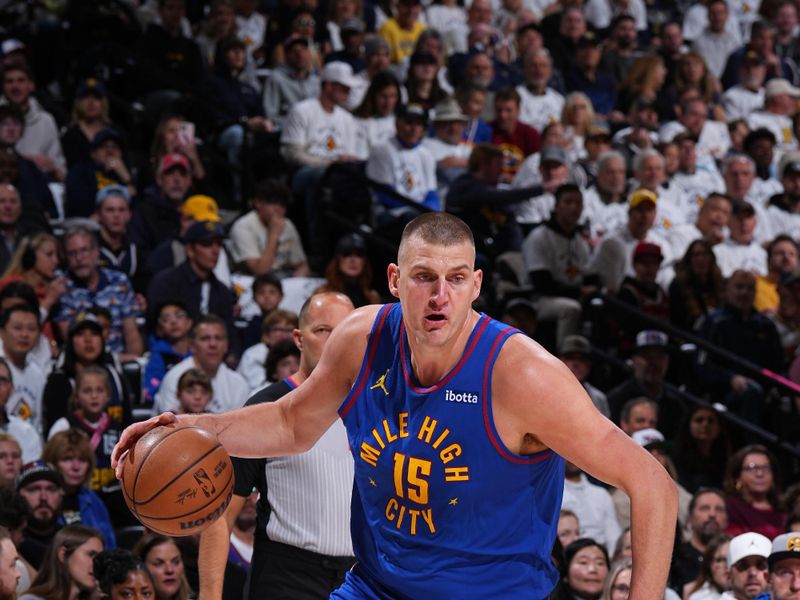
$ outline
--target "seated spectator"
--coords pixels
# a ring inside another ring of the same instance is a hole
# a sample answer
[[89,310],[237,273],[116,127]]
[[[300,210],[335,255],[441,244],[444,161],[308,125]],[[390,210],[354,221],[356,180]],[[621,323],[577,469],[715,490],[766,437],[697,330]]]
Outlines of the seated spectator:
[[[129,521],[131,516],[121,495],[120,484],[116,482],[118,498],[113,499],[107,494],[99,495],[95,489],[99,489],[97,478],[98,471],[95,453],[85,432],[77,429],[65,429],[50,438],[44,448],[42,459],[57,470],[63,482],[62,516],[65,525],[81,524],[98,530],[102,535],[105,547],[112,549],[116,546],[116,538],[108,507],[127,513]],[[110,462],[106,461],[108,470],[110,471]]]
[[178,381],[177,392],[177,398],[179,405],[178,414],[199,414],[207,412],[206,409],[213,396],[213,388],[210,379],[206,373],[199,369],[193,368],[183,373]]
[[438,183],[437,192],[440,198],[445,197],[450,184],[459,176],[465,174],[471,147],[461,141],[469,119],[462,111],[454,99],[447,99],[437,104],[434,110],[433,123],[434,136],[423,138],[422,146],[428,150],[436,163],[436,175]]
[[672,141],[679,133],[686,132],[697,140],[696,149],[698,160],[698,167],[702,166],[712,170],[716,168],[713,160],[720,160],[727,154],[731,144],[731,139],[725,124],[708,118],[708,103],[703,99],[695,95],[684,99],[676,109],[677,120],[664,123],[659,131],[659,136],[662,142]]
[[438,103],[446,99],[448,95],[439,83],[437,76],[439,65],[436,57],[431,53],[417,51],[410,56],[408,74],[404,84],[406,92],[406,100],[408,104],[416,104],[429,111]]
[[[175,154],[183,156],[188,162],[186,170],[196,182],[203,182],[206,177],[206,171],[203,163],[199,155],[195,136],[191,134],[195,129],[195,125],[183,116],[175,114],[169,114],[160,120],[156,128],[151,146],[148,167],[148,175],[157,176],[163,159],[166,155]],[[154,183],[148,179],[148,185]]]
[[282,285],[280,279],[271,274],[266,274],[255,277],[251,286],[253,300],[259,310],[258,314],[252,316],[241,333],[242,343],[242,348],[248,348],[260,342],[264,318],[279,306],[284,297]]
[[180,376],[190,368],[199,368],[207,374],[212,382],[214,397],[208,405],[209,412],[222,412],[243,406],[251,390],[243,377],[226,366],[223,361],[228,351],[228,335],[225,321],[214,314],[204,314],[195,320],[190,337],[190,345],[191,355],[170,369],[165,376],[159,389],[155,396],[154,407],[154,414],[178,410],[177,387]]
[[541,147],[541,139],[537,130],[519,120],[521,96],[512,88],[497,91],[494,100],[494,106],[495,120],[491,123],[492,133],[492,143],[502,148],[504,153],[505,159],[503,174],[504,181],[508,182],[513,178],[523,161],[530,155],[539,151]]
[[2,354],[11,373],[14,385],[13,390],[7,401],[6,410],[9,415],[14,415],[31,424],[38,433],[43,433],[43,406],[44,374],[32,357],[32,351],[38,340],[40,329],[39,313],[38,308],[25,303],[18,303],[4,310],[0,315],[0,337],[3,343]]
[[745,117],[749,128],[753,131],[763,127],[772,132],[778,143],[778,149],[782,151],[791,151],[797,149],[797,140],[793,133],[792,118],[796,111],[795,104],[800,95],[800,90],[785,79],[777,78],[768,80],[765,87],[763,110],[754,111]]
[[[21,470],[23,463],[23,451],[19,442],[15,436],[7,432],[9,423],[7,423],[4,431],[0,431],[0,490],[15,491],[16,480]],[[31,439],[38,439],[33,435],[35,432],[30,432]],[[39,455],[41,455],[41,443],[39,440]],[[0,402],[1,400],[2,392],[0,392]],[[2,367],[0,367],[0,374],[2,371]]]
[[532,50],[523,57],[523,69],[524,83],[517,86],[516,90],[520,97],[520,121],[533,127],[541,132],[548,123],[560,120],[564,103],[564,98],[560,93],[549,86],[553,73],[552,59],[546,48]]
[[600,67],[602,54],[598,39],[591,32],[587,32],[578,41],[574,56],[573,67],[565,73],[565,83],[568,92],[583,92],[589,98],[596,113],[605,116],[613,110],[616,103],[616,88],[612,76]]
[[210,221],[198,221],[190,226],[183,237],[186,249],[187,260],[178,266],[158,272],[151,281],[147,296],[148,307],[159,307],[172,298],[180,298],[185,304],[190,317],[197,323],[200,316],[212,313],[222,319],[229,331],[233,331],[233,296],[231,290],[218,280],[214,272],[222,247],[222,243],[225,238],[225,230],[220,224]]
[[330,261],[325,270],[326,282],[323,287],[324,291],[341,292],[348,297],[356,308],[370,304],[379,304],[381,299],[379,294],[373,287],[373,279],[372,268],[367,256],[367,244],[361,235],[355,233],[346,235],[339,239],[336,245],[334,257]]
[[92,573],[97,583],[97,588],[108,598],[112,600],[120,600],[128,597],[137,598],[149,598],[155,596],[155,584],[152,576],[143,562],[127,550],[120,549],[110,552],[104,551],[94,556],[92,560]]
[[681,485],[692,493],[704,487],[722,488],[724,473],[730,452],[730,442],[725,425],[721,423],[719,413],[710,406],[696,405],[690,409],[675,436],[672,454]]
[[730,591],[726,593],[735,598],[756,598],[762,596],[769,595],[768,559],[771,549],[770,539],[756,532],[749,531],[734,537],[730,540],[728,550],[728,563],[730,571]]
[[639,431],[658,428],[658,404],[649,398],[643,396],[627,400],[620,411],[619,425],[621,430],[630,436]]
[[[632,258],[634,275],[625,277],[622,282],[618,294],[618,299],[651,317],[662,320],[667,321],[670,313],[668,296],[662,287],[656,281],[664,257],[659,246],[650,242],[640,241],[634,249]],[[619,345],[620,349],[625,352],[633,348],[633,343],[638,327],[628,324],[623,320],[620,324],[621,339]]]
[[401,97],[400,85],[394,75],[389,72],[382,72],[375,75],[372,79],[360,104],[353,110],[353,114],[356,118],[358,142],[363,152],[370,153],[376,148],[389,141],[395,134],[395,112]]
[[[59,473],[53,467],[43,460],[37,460],[23,465],[16,486],[18,494],[24,499],[29,511],[19,546],[20,553],[26,561],[39,571],[34,586],[47,568],[46,554],[63,536],[58,536],[58,532],[62,529],[61,512],[63,496],[63,481]],[[90,530],[98,542],[102,548],[101,536],[94,530]]]
[[[627,55],[624,61],[630,63],[621,71],[617,71],[617,76],[622,76],[615,108],[622,115],[627,115],[631,113],[636,105],[650,107],[655,112],[654,121],[658,123],[660,115],[667,112],[667,96],[665,86],[667,71],[662,57],[657,55],[648,55],[642,56],[635,51]],[[624,42],[627,46],[630,39],[626,35]]]
[[164,376],[170,368],[189,356],[189,332],[192,326],[192,321],[184,304],[179,300],[167,300],[155,311],[156,317],[156,324],[155,333],[150,337],[148,345],[150,355],[143,376],[143,385],[144,397],[147,402],[152,402]]
[[700,489],[691,497],[688,516],[688,539],[679,544],[676,552],[677,560],[677,578],[676,585],[681,589],[685,589],[702,574],[708,576],[714,567],[703,564],[705,556],[711,546],[718,546],[715,541],[718,536],[723,535],[728,524],[727,511],[724,495],[720,489],[705,487]]
[[579,538],[564,549],[564,561],[560,568],[561,579],[551,595],[554,600],[564,600],[575,598],[599,599],[603,590],[604,584],[609,572],[610,563],[605,545],[590,538],[585,530],[580,534],[584,537]]
[[265,116],[279,127],[295,104],[319,96],[320,84],[320,76],[310,69],[309,41],[304,37],[299,35],[292,35],[283,42],[285,62],[273,69],[270,76],[264,84],[263,99],[263,108]]
[[721,532],[709,542],[707,549],[702,558],[698,575],[696,579],[684,585],[684,593],[688,600],[702,600],[712,598],[721,598],[726,594],[730,594],[730,569],[728,565],[728,550],[730,537]]
[[419,20],[422,10],[422,6],[419,0],[402,0],[397,4],[395,14],[386,20],[378,31],[378,35],[385,40],[390,49],[391,64],[396,65],[401,63],[404,58],[411,55],[417,39],[426,26]]
[[767,67],[766,79],[781,78],[792,80],[794,75],[790,62],[784,57],[778,56],[775,51],[775,28],[773,24],[763,19],[756,19],[758,12],[750,17],[753,21],[749,34],[749,40],[745,40],[745,44],[730,54],[721,79],[723,88],[728,89],[739,82],[740,68],[743,57],[749,52],[756,52]]
[[772,548],[768,561],[770,574],[769,579],[771,591],[770,597],[777,599],[789,598],[798,591],[794,580],[797,576],[798,564],[798,555],[794,545],[797,538],[795,531],[791,531],[775,538],[772,543]]
[[748,51],[743,55],[740,70],[740,82],[726,90],[722,96],[722,103],[728,122],[738,119],[745,119],[751,114],[761,109],[764,104],[764,90],[763,85],[767,71],[766,66],[759,54],[754,51]]
[[476,84],[465,84],[456,90],[455,97],[461,109],[468,118],[467,127],[463,135],[462,141],[468,145],[473,146],[480,143],[490,143],[492,136],[492,129],[482,118],[487,99],[487,90],[483,87]]
[[271,347],[281,341],[292,339],[293,333],[298,326],[298,319],[295,313],[279,309],[275,309],[268,314],[263,321],[261,342],[246,349],[242,355],[237,371],[247,382],[251,390],[259,388],[267,382],[265,368]]
[[599,175],[599,158],[611,150],[611,143],[612,139],[608,128],[604,126],[590,125],[586,131],[583,143],[584,145],[585,155],[580,158],[573,164],[569,175],[569,179],[584,189],[596,183]]
[[103,82],[94,78],[87,78],[80,82],[75,92],[72,111],[72,122],[61,136],[61,144],[68,169],[78,164],[91,161],[91,144],[97,134],[102,130],[111,126],[109,111],[108,90]]
[[696,146],[698,141],[686,131],[675,136],[673,140],[678,149],[678,169],[671,177],[670,184],[674,184],[684,192],[687,198],[690,211],[687,221],[691,222],[694,217],[693,213],[699,204],[701,208],[704,203],[703,199],[708,199],[717,194],[721,194],[725,187],[724,181],[715,167],[711,169],[707,168],[698,168]]
[[185,567],[181,552],[174,539],[156,533],[148,532],[137,542],[132,552],[144,562],[153,579],[156,599],[173,599],[178,600],[191,597],[191,590],[185,572]]
[[236,33],[237,29],[236,16],[230,0],[213,0],[210,4],[205,20],[200,25],[200,29],[194,40],[199,49],[205,65],[213,68],[217,45],[220,41],[229,35]]
[[768,199],[765,213],[769,224],[770,235],[776,236],[785,235],[795,238],[800,234],[800,152],[794,151],[783,154],[778,164],[777,174],[780,179],[779,184],[777,181],[773,182],[783,188]]
[[135,298],[130,282],[126,276],[118,271],[104,268],[99,266],[100,251],[97,239],[92,231],[83,226],[76,226],[66,232],[63,238],[64,250],[68,267],[67,280],[67,292],[61,297],[59,311],[53,318],[63,339],[67,337],[70,324],[76,320],[79,314],[86,312],[95,305],[109,309],[112,318],[110,335],[106,341],[110,352],[125,352],[130,355],[139,356],[144,349],[136,321],[140,313],[139,303]]
[[670,363],[670,349],[668,336],[659,330],[642,330],[636,337],[636,343],[631,360],[633,371],[630,378],[610,391],[607,396],[612,418],[615,422],[621,422],[621,411],[627,401],[634,398],[646,397],[658,404],[658,429],[671,439],[681,422],[686,411],[685,404],[680,395],[665,386],[665,379]]
[[[371,179],[392,189],[402,196],[432,210],[440,210],[441,202],[437,193],[437,184],[434,161],[427,149],[420,144],[425,133],[428,123],[428,112],[420,105],[404,105],[399,108],[396,117],[396,136],[373,150],[369,157],[366,167],[366,175]],[[379,221],[386,223],[406,220],[409,214],[416,215],[415,210],[393,198],[391,194],[378,190],[376,194],[379,204]]]
[[309,272],[308,265],[299,234],[292,221],[286,218],[286,213],[291,203],[291,192],[284,184],[274,181],[268,180],[259,184],[253,193],[251,199],[252,210],[236,221],[231,228],[230,233],[231,248],[234,259],[247,272],[256,276],[271,273],[280,278],[290,276],[299,277],[306,276]]
[[766,200],[773,195],[782,191],[781,184],[777,176],[777,166],[776,139],[773,133],[764,127],[754,128],[748,133],[743,142],[744,151],[754,162],[756,175],[753,181],[751,194],[760,199],[766,205]]
[[20,245],[21,241],[25,235],[35,233],[38,229],[29,225],[23,217],[23,203],[17,188],[11,184],[5,183],[0,185],[0,271],[5,272],[10,265],[12,257]]
[[62,354],[58,358],[55,368],[47,377],[43,395],[44,415],[44,424],[43,431],[48,431],[58,419],[65,417],[69,414],[69,399],[73,396],[76,377],[84,369],[92,365],[104,368],[107,372],[112,383],[111,399],[106,408],[109,417],[124,424],[131,422],[130,394],[125,378],[121,375],[122,367],[111,353],[106,352],[103,327],[98,316],[90,312],[81,315],[72,322],[65,340]]
[[756,275],[756,294],[754,302],[754,308],[768,316],[775,314],[779,307],[779,285],[787,283],[785,279],[789,277],[797,270],[800,263],[797,244],[789,235],[778,235],[767,245],[767,275]]
[[619,151],[610,150],[601,154],[597,159],[597,180],[583,191],[584,201],[584,214],[589,224],[590,230],[590,239],[594,242],[623,225],[627,219],[626,168],[625,158]]
[[361,72],[365,66],[364,54],[365,24],[361,18],[354,16],[342,18],[338,24],[332,20],[328,21],[329,33],[333,34],[334,28],[338,26],[338,44],[334,45],[333,51],[329,52],[325,58],[329,61],[341,61],[349,63],[355,72]]
[[562,548],[565,548],[575,541],[580,538],[580,525],[577,517],[571,510],[562,509],[559,515],[559,519],[557,529],[557,536]]
[[597,409],[607,417],[610,417],[610,411],[605,393],[594,386],[588,381],[592,366],[592,359],[591,344],[585,337],[578,335],[570,335],[565,338],[559,347],[559,357],[569,369],[581,384]]
[[99,267],[118,271],[127,276],[135,291],[141,293],[145,291],[147,278],[146,265],[142,263],[135,243],[131,242],[128,235],[128,226],[131,219],[130,196],[128,190],[123,186],[112,184],[99,190],[96,195],[94,216],[99,225],[98,239],[99,243]]
[[[581,301],[598,290],[597,279],[588,273],[591,251],[589,244],[581,235],[581,230],[578,225],[583,209],[583,199],[579,188],[572,184],[563,184],[555,191],[555,204],[551,218],[528,235],[522,245],[522,251],[525,268],[537,298],[535,306],[539,320],[555,319],[557,323],[557,345],[561,345],[566,337],[576,333],[581,315]],[[551,146],[543,151],[543,164],[547,164],[546,155]]]
[[547,28],[547,23],[543,23],[543,31],[546,45],[552,56],[554,67],[563,74],[567,74],[575,63],[578,47],[588,31],[587,23],[581,6],[569,6],[558,12],[556,12],[549,16],[549,20],[557,22],[557,32],[552,36]]
[[[666,237],[669,243],[671,257],[679,261],[685,254],[691,244],[698,240],[706,241],[710,248],[724,241],[731,216],[732,208],[730,199],[722,193],[712,192],[701,204],[694,219],[680,224],[674,224],[666,231]],[[686,198],[684,206],[690,207],[695,203],[690,198]],[[686,213],[692,213],[691,208],[687,208]]]
[[585,138],[596,117],[592,104],[587,95],[579,91],[569,93],[566,97],[560,120],[568,134],[565,138],[564,148],[567,152],[570,162],[574,162],[586,156],[585,145]]
[[[42,448],[42,439],[41,435],[28,420],[24,420],[14,414],[10,414],[7,410],[9,399],[14,389],[13,373],[5,358],[0,357],[0,428],[2,434],[10,437],[6,442],[17,447],[17,452],[22,461],[17,467],[17,471],[21,464],[36,460],[40,457]],[[2,449],[13,454],[13,450],[6,447]]]
[[776,327],[787,363],[790,363],[795,358],[797,349],[800,344],[800,271],[784,277],[778,286],[779,304],[776,311],[768,315]]
[[135,194],[136,190],[132,181],[132,176],[124,155],[122,135],[113,128],[105,128],[96,134],[91,143],[90,150],[91,160],[71,167],[67,175],[65,186],[65,199],[64,212],[66,217],[89,217],[94,212],[96,196],[100,190],[109,185],[117,185],[127,188],[129,194]]
[[730,237],[723,242],[713,247],[717,262],[723,277],[729,277],[737,270],[745,270],[755,274],[766,275],[768,260],[766,250],[755,240],[755,234],[758,222],[757,210],[748,201],[741,201],[733,204],[732,213],[730,221]]
[[282,381],[298,371],[300,363],[300,351],[295,344],[293,340],[282,340],[273,345],[271,348],[265,364],[265,381],[262,387],[266,386],[273,383]]
[[[778,334],[773,323],[765,316],[753,308],[755,293],[755,276],[750,272],[737,268],[726,282],[724,306],[711,313],[700,325],[698,334],[712,344],[775,373],[781,373],[784,369],[784,357]],[[729,409],[757,424],[762,422],[763,389],[759,384],[748,377],[737,373],[724,363],[720,362],[708,353],[702,352],[697,356],[696,369],[699,379],[706,389],[722,398]]]
[[562,509],[570,510],[576,515],[581,525],[581,534],[594,540],[606,547],[614,546],[621,532],[614,510],[613,504],[610,494],[604,488],[589,481],[584,472],[572,463],[567,462],[562,503]]
[[64,181],[66,163],[60,142],[58,128],[54,117],[44,109],[34,95],[36,87],[34,75],[24,60],[6,65],[3,75],[3,101],[19,108],[24,115],[25,123],[24,131],[15,148],[21,155],[34,162],[40,170],[53,180]]
[[371,83],[377,76],[383,73],[389,73],[390,63],[390,51],[388,46],[382,38],[376,36],[368,38],[364,44],[364,59],[366,63],[365,68],[354,76],[350,95],[344,105],[348,110],[355,111],[356,107],[360,106]]
[[[13,186],[25,200],[22,207],[21,221],[32,231],[49,230],[48,218],[59,218],[59,213],[50,190],[47,180],[33,163],[19,155],[12,148],[4,146],[0,137],[0,184]],[[4,129],[0,126],[0,136],[2,136]]]
[[[682,258],[675,266],[675,277],[669,287],[670,322],[674,325],[690,330],[694,329],[699,320],[707,316],[714,310],[722,306],[724,290],[724,280],[717,264],[712,244],[704,239],[695,239],[689,246]],[[708,199],[706,205],[712,200]]]
[[730,457],[725,477],[725,486],[729,523],[727,529],[728,535],[736,535],[746,532],[754,532],[773,538],[783,532],[786,516],[780,505],[780,475],[777,461],[771,452],[763,446],[756,444],[743,447]]
[[706,3],[708,18],[708,27],[694,40],[692,49],[701,56],[711,72],[717,78],[721,77],[730,54],[739,47],[741,40],[740,36],[732,33],[726,27],[729,14],[728,3],[724,0],[711,0]]
[[[570,163],[567,153],[561,146],[546,145],[538,155],[533,155],[526,160],[516,174],[512,182],[512,187],[524,187],[541,184],[542,190],[525,201],[516,205],[514,209],[517,222],[521,224],[525,230],[547,220],[555,204],[555,198],[552,190],[558,189],[561,185],[566,183],[570,168]],[[538,172],[534,178],[531,171],[537,161]]]

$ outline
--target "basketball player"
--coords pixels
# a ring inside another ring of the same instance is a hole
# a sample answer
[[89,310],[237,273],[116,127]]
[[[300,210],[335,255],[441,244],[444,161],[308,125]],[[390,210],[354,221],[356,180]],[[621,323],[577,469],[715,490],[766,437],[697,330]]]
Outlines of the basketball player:
[[[270,599],[323,600],[341,584],[347,571],[354,562],[349,526],[350,502],[353,480],[353,462],[343,424],[337,419],[310,452],[299,455],[266,460],[234,458],[235,488],[226,514],[202,533],[200,540],[200,597],[207,598],[222,598],[223,575],[229,548],[230,531],[248,495],[255,487],[260,494],[255,539],[249,579],[249,599],[263,598],[268,590]],[[277,400],[303,383],[315,368],[330,334],[354,309],[351,299],[340,293],[329,292],[312,295],[299,312],[299,328],[294,330],[294,340],[301,352],[299,372],[253,395],[247,402],[248,406]]]
[[634,569],[631,600],[662,598],[674,539],[677,498],[674,484],[660,464],[600,414],[567,368],[530,339],[472,310],[471,304],[479,295],[483,273],[474,269],[475,251],[471,232],[461,220],[445,213],[429,213],[416,218],[403,230],[397,263],[388,266],[389,288],[400,304],[362,307],[345,320],[330,337],[318,366],[304,384],[279,400],[218,415],[162,415],[128,428],[114,451],[115,463],[137,438],[156,425],[177,422],[200,426],[215,434],[232,455],[247,457],[273,456],[308,450],[339,416],[345,424],[355,461],[355,482],[351,505],[351,530],[357,564],[331,598],[545,598],[557,580],[550,556],[559,516],[565,459],[629,495],[632,503]]

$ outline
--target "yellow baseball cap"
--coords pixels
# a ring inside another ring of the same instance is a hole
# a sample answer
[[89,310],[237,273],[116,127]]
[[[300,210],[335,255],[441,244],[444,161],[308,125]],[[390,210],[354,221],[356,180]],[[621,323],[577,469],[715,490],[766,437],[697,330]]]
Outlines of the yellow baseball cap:
[[657,195],[653,192],[644,188],[640,188],[635,191],[632,194],[629,201],[629,210],[632,210],[636,208],[644,202],[651,202],[653,205],[657,205]]
[[186,199],[183,204],[181,211],[183,216],[198,221],[209,221],[217,223],[221,221],[218,205],[214,199],[209,196],[203,195],[193,195]]

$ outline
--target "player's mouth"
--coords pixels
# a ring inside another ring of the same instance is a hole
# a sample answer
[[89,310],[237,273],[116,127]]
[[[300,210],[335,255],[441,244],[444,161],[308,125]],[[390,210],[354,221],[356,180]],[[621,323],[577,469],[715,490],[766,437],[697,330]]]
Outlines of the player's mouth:
[[444,314],[436,313],[431,313],[425,316],[425,320],[427,324],[435,326],[443,324],[447,319]]

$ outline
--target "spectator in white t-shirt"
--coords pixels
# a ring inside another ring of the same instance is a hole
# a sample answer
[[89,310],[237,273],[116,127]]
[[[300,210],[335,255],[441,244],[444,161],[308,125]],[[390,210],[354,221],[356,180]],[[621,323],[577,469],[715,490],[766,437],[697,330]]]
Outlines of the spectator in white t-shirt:
[[763,85],[767,71],[766,66],[761,56],[753,50],[749,50],[743,56],[740,71],[740,82],[725,91],[722,97],[722,103],[728,122],[747,117],[752,113],[761,109],[764,103],[764,90]]
[[523,60],[523,69],[524,83],[516,87],[521,100],[519,120],[534,127],[540,133],[548,123],[560,120],[564,104],[564,98],[559,92],[547,86],[553,74],[552,60],[548,51],[544,48],[528,51]]
[[734,202],[730,222],[730,236],[728,240],[713,247],[717,263],[723,276],[728,278],[737,270],[746,270],[758,275],[766,276],[768,263],[766,250],[755,240],[754,233],[756,229],[758,218],[755,210],[749,202],[743,201]]
[[775,136],[780,151],[789,151],[797,149],[797,141],[793,129],[792,118],[796,112],[796,103],[800,96],[800,90],[785,79],[776,78],[771,80],[766,84],[764,96],[765,97],[763,110],[756,111],[747,116],[746,120],[750,129],[754,130],[762,127],[770,130]]
[[702,34],[695,39],[693,45],[693,50],[703,58],[709,70],[718,78],[722,75],[729,55],[740,46],[740,38],[729,32],[726,27],[730,12],[727,2],[723,0],[711,0],[707,5],[708,26],[703,30]]
[[31,353],[37,342],[40,331],[39,310],[27,304],[17,304],[0,313],[0,336],[3,342],[3,354],[9,367],[14,386],[6,405],[6,412],[28,422],[41,434],[42,422],[42,404],[45,376],[34,360]]
[[8,446],[0,447],[1,451],[13,453],[12,443],[16,445],[22,459],[17,466],[17,472],[22,464],[36,460],[41,456],[42,448],[42,441],[40,433],[36,430],[30,422],[7,412],[8,401],[14,390],[14,382],[10,365],[4,358],[0,357],[0,429],[4,433],[0,435],[9,436],[11,440],[0,437],[0,446],[5,442]]
[[438,186],[437,190],[440,198],[446,197],[449,186],[457,177],[466,172],[468,161],[472,148],[462,140],[469,119],[454,99],[449,98],[435,105],[433,120],[434,137],[423,138],[422,146],[428,150],[435,161]]

